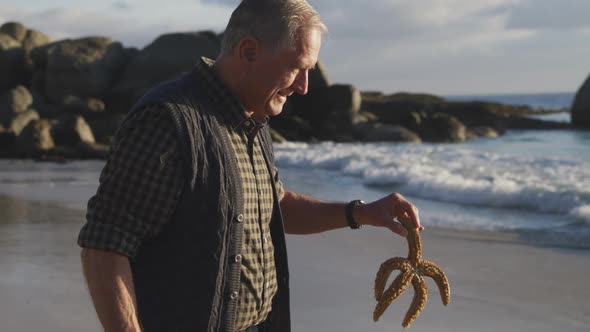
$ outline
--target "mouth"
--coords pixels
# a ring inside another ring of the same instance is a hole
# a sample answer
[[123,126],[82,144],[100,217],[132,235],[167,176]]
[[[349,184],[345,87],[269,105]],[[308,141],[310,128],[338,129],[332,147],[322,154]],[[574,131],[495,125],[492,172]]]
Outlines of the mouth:
[[285,97],[287,97],[291,96],[293,93],[293,91],[279,91],[278,94],[279,96],[287,98]]

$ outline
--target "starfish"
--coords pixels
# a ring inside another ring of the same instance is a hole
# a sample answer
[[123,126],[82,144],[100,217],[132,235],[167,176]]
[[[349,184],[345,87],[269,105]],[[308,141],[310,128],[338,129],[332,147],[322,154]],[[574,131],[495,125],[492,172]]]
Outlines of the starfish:
[[[373,316],[374,321],[377,321],[391,303],[398,297],[412,284],[415,291],[414,297],[402,323],[402,327],[406,328],[416,319],[426,304],[427,298],[427,285],[424,278],[426,276],[433,278],[439,289],[442,302],[445,306],[450,303],[450,289],[448,280],[443,270],[437,264],[422,259],[422,252],[420,236],[418,231],[410,220],[406,218],[397,218],[408,231],[407,237],[409,252],[407,258],[397,257],[389,259],[382,264],[376,276],[375,285],[375,297],[378,302],[374,311]],[[388,278],[394,270],[400,270],[401,272],[393,281],[389,287],[385,291],[385,285]]]

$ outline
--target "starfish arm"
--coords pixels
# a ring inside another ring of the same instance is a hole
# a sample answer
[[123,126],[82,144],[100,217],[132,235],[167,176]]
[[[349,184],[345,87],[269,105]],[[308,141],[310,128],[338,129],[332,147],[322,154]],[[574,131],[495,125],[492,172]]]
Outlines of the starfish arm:
[[405,227],[408,232],[408,234],[406,238],[408,242],[408,258],[412,263],[415,268],[420,262],[422,258],[422,253],[421,242],[419,232],[412,223],[410,219],[403,217],[397,217],[401,224]]
[[382,295],[385,288],[386,281],[391,273],[395,270],[402,270],[402,272],[406,270],[405,265],[407,265],[407,259],[400,257],[395,257],[388,260],[381,264],[380,268],[376,275],[375,284],[375,299],[378,301]]
[[443,270],[436,264],[432,262],[426,261],[422,261],[420,266],[422,271],[423,275],[430,277],[435,281],[439,289],[440,294],[441,298],[443,304],[446,305],[450,303],[450,286],[447,278]]
[[415,292],[410,308],[408,310],[402,323],[402,327],[406,328],[415,320],[423,309],[427,301],[427,286],[425,280],[420,276],[416,275],[412,278],[412,282]]
[[409,286],[411,282],[414,274],[409,271],[403,271],[392,283],[389,288],[385,291],[378,301],[377,305],[374,311],[373,316],[374,321],[377,321],[391,303],[398,297],[402,294],[405,289]]

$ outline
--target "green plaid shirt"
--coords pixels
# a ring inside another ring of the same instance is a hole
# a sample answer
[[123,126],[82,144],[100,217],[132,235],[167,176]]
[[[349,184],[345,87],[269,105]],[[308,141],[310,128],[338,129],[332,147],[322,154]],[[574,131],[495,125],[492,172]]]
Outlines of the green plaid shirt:
[[[157,235],[171,218],[177,204],[184,182],[181,161],[177,154],[175,130],[171,119],[165,112],[155,107],[149,107],[140,112],[136,112],[125,120],[133,124],[118,132],[99,180],[100,184],[96,194],[88,201],[87,222],[80,232],[78,242],[80,246],[118,252],[129,257],[134,257],[141,246],[141,241]],[[208,84],[208,94],[221,109],[226,131],[231,141],[238,165],[244,195],[244,229],[239,303],[236,327],[240,331],[264,321],[271,309],[272,300],[277,290],[274,250],[269,227],[273,206],[272,180],[276,185],[280,199],[284,193],[276,168],[270,174],[265,163],[257,133],[267,123],[259,123],[249,117],[235,96],[233,96],[210,67],[214,61],[204,58],[197,65],[197,70]]]

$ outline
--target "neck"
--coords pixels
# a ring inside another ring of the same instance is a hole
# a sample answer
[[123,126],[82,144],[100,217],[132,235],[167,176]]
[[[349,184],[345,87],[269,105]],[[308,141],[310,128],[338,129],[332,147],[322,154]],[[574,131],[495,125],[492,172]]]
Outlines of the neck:
[[230,91],[235,96],[236,96],[244,107],[248,115],[253,116],[254,112],[248,105],[247,99],[245,97],[245,85],[242,76],[241,69],[230,59],[226,56],[220,54],[212,67],[213,70],[218,76],[223,83]]

